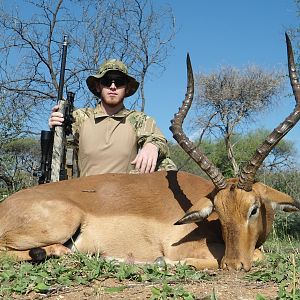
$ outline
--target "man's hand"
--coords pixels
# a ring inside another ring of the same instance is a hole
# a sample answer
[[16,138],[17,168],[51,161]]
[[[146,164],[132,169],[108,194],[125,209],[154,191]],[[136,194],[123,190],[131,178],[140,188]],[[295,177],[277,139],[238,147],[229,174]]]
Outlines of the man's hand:
[[52,110],[48,123],[48,124],[51,129],[52,127],[57,125],[61,126],[64,120],[63,115],[62,113],[58,112],[59,107],[60,106],[56,105],[52,108]]
[[140,173],[151,173],[155,171],[158,155],[158,147],[155,145],[151,143],[146,143],[142,149],[139,152],[136,157],[131,163],[131,164],[135,164],[135,169]]

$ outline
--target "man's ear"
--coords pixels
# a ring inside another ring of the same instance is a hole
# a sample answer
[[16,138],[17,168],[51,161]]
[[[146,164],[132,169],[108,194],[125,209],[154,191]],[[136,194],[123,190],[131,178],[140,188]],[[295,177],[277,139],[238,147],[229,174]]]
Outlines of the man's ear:
[[181,219],[177,221],[174,225],[179,225],[203,221],[205,219],[212,213],[214,206],[211,200],[206,197],[202,197],[189,209]]
[[101,94],[102,86],[101,88],[100,80],[97,80],[95,85],[96,89],[96,91],[100,94]]

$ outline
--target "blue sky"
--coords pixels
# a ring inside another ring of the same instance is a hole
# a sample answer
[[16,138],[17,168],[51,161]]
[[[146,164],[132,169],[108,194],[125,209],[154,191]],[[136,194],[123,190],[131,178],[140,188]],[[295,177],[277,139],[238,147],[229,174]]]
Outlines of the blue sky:
[[[155,0],[156,5],[169,3],[173,10],[178,31],[174,44],[175,48],[166,62],[166,71],[160,76],[152,76],[146,85],[146,93],[147,101],[145,111],[156,119],[159,127],[169,140],[173,140],[169,128],[171,118],[181,104],[186,90],[186,68],[185,64],[186,52],[190,52],[194,72],[202,71],[206,72],[217,70],[223,65],[229,65],[240,68],[250,64],[259,65],[267,69],[279,68],[287,71],[287,62],[284,32],[289,27],[299,27],[299,19],[297,15],[296,6],[294,0],[229,0],[225,1],[219,0],[175,0],[171,1],[161,0]],[[252,127],[263,127],[272,130],[289,114],[294,107],[294,98],[283,97],[281,103],[272,110],[262,115],[261,120]],[[286,137],[294,141],[300,156],[300,123]],[[287,89],[286,94],[292,91]]]

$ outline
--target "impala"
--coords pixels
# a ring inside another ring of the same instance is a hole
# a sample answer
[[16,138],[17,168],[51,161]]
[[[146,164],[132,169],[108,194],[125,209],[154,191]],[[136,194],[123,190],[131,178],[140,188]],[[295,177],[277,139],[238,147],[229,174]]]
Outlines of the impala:
[[199,269],[208,268],[239,269],[250,270],[253,260],[262,257],[258,248],[265,241],[271,229],[276,207],[285,211],[299,210],[300,206],[292,197],[254,180],[257,170],[272,149],[298,121],[300,117],[300,87],[298,82],[290,40],[286,34],[290,79],[296,101],[295,109],[266,139],[242,171],[239,178],[225,179],[220,172],[208,159],[187,137],[182,130],[182,123],[192,103],[194,88],[193,74],[189,57],[187,59],[188,84],[186,96],[181,108],[172,121],[171,129],[174,137],[183,149],[195,160],[208,176],[210,180],[184,172],[157,172],[149,174],[105,174],[40,185],[15,193],[0,204],[0,251],[15,257],[19,260],[40,260],[52,255],[58,256],[76,251],[88,253],[100,253],[105,257],[140,263],[163,259],[168,263],[186,263]]

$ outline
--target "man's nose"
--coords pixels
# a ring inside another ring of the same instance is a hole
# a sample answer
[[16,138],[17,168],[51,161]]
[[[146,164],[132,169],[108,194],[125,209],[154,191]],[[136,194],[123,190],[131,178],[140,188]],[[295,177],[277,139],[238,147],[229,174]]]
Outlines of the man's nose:
[[110,86],[110,89],[116,89],[115,81],[113,79]]

